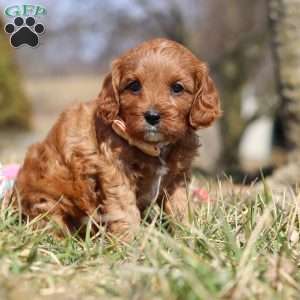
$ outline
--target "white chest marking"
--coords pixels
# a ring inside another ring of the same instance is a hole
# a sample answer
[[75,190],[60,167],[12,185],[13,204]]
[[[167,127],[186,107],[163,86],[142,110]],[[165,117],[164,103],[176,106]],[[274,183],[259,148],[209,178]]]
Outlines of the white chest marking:
[[157,169],[154,180],[153,181],[149,192],[143,197],[148,203],[155,202],[157,199],[159,195],[160,190],[161,182],[164,176],[168,173],[168,169],[166,166],[166,165],[165,161],[160,158],[161,166],[161,167]]

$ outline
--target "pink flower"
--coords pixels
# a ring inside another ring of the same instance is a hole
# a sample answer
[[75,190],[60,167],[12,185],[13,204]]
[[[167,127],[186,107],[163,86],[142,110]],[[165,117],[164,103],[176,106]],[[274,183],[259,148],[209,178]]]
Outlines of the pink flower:
[[202,188],[198,188],[193,190],[193,195],[197,200],[201,202],[206,203],[211,201],[211,199],[208,192],[204,189]]
[[15,179],[19,171],[20,167],[20,165],[16,164],[9,164],[11,165],[7,165],[3,166],[3,170],[2,171],[4,178],[8,180],[12,180]]

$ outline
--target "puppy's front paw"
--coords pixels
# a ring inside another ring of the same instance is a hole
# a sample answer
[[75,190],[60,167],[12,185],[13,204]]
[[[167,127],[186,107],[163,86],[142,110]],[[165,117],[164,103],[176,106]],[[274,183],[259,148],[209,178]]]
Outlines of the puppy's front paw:
[[138,225],[130,224],[124,221],[117,221],[108,225],[108,230],[109,234],[118,240],[122,241],[127,243],[133,241],[134,237],[135,237],[138,230]]

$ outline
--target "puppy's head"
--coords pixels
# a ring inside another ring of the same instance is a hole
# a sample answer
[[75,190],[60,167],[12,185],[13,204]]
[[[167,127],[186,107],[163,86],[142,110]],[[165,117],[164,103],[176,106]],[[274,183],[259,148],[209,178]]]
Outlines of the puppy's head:
[[98,115],[105,123],[109,124],[118,117],[124,120],[129,134],[134,138],[153,143],[168,142],[174,142],[184,136],[189,128],[197,129],[210,126],[220,114],[220,106],[218,93],[212,80],[209,75],[207,66],[193,55],[188,49],[173,41],[162,39],[156,39],[144,43],[126,53],[114,61],[112,65],[112,72],[106,76],[98,101]]

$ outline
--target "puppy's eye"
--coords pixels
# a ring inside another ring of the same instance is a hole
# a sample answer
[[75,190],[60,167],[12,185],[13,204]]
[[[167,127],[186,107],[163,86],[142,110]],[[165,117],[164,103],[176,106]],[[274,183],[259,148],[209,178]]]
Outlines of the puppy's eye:
[[182,92],[184,89],[183,85],[179,83],[175,83],[171,85],[171,90],[174,94],[178,94]]
[[130,82],[126,87],[126,88],[124,89],[129,90],[133,92],[136,93],[140,91],[142,87],[139,81],[137,80]]

